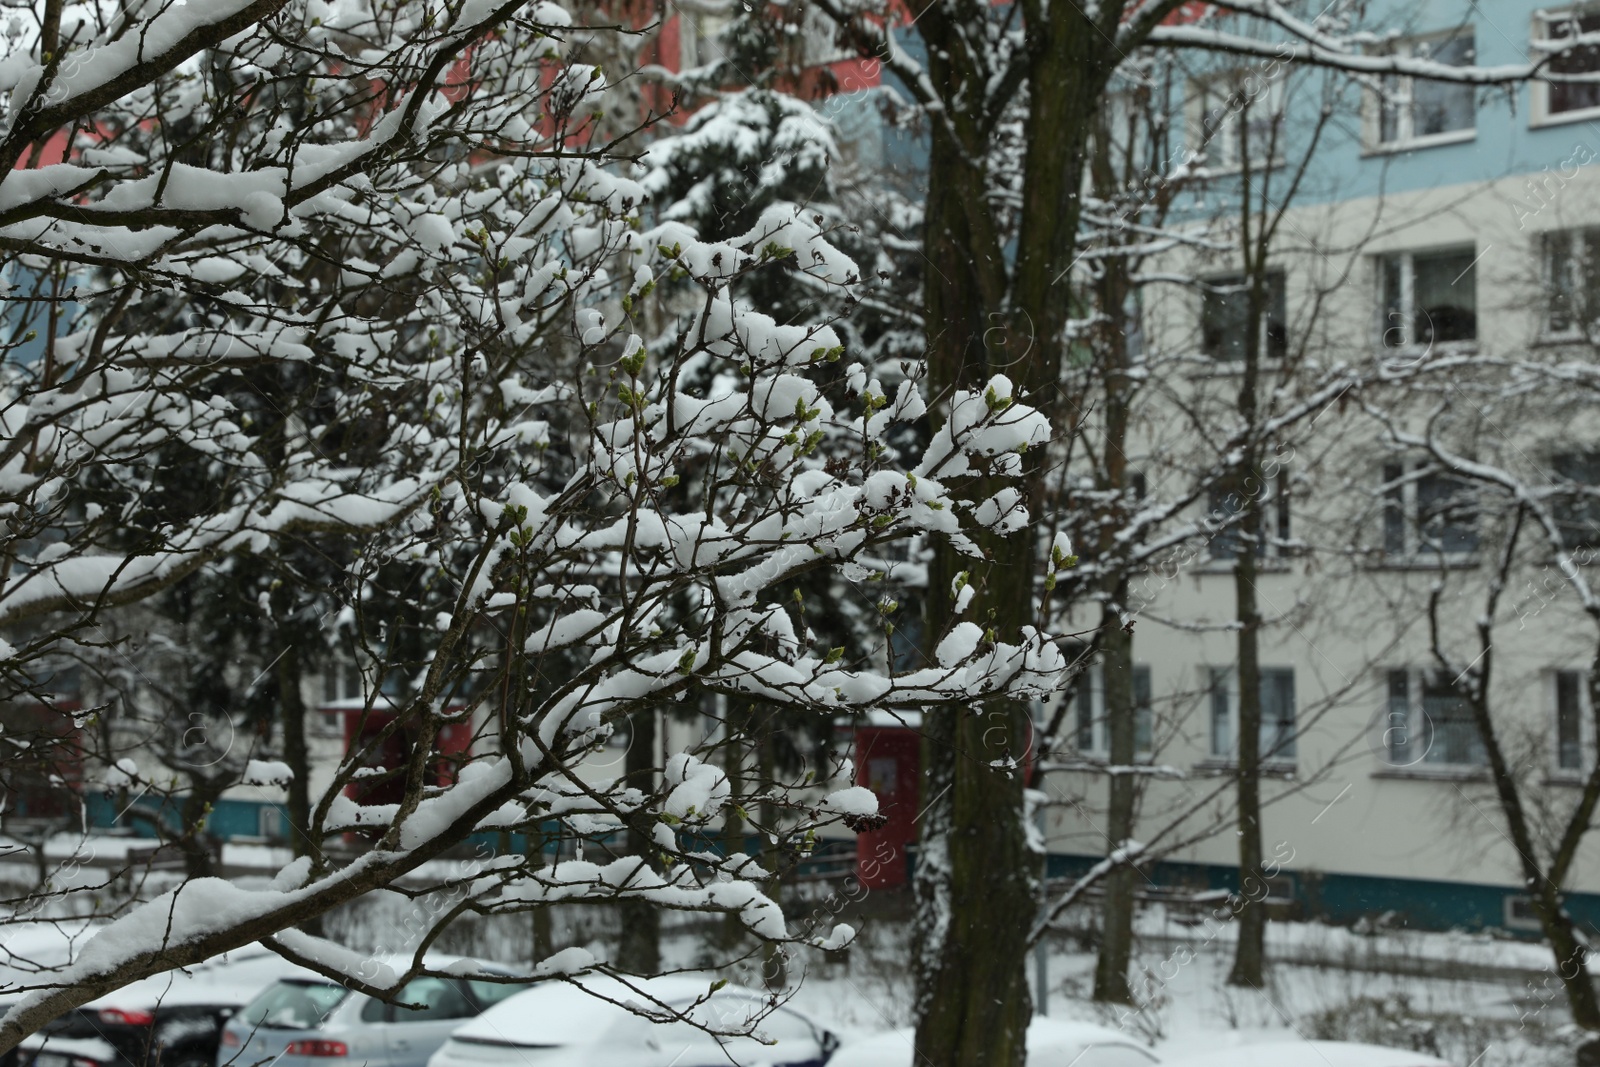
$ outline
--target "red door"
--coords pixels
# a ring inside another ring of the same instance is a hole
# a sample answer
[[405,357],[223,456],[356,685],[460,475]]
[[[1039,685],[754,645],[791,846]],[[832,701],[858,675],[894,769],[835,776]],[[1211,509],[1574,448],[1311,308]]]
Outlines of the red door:
[[912,728],[897,727],[862,727],[857,729],[855,746],[856,784],[870,788],[878,798],[880,814],[887,819],[881,828],[860,832],[857,837],[856,877],[868,888],[882,888],[906,884],[908,875],[907,846],[915,839],[920,791],[920,734]]

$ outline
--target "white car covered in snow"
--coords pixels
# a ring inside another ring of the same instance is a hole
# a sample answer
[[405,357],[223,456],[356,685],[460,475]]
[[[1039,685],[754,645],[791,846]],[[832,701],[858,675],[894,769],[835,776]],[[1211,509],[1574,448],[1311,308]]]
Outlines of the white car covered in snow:
[[[276,1067],[422,1067],[459,1024],[520,991],[520,983],[427,975],[415,977],[397,992],[392,1003],[353,992],[319,974],[302,973],[271,984],[229,1019],[222,1031],[216,1058],[217,1067],[252,1067],[269,1063]],[[465,970],[515,978],[516,972],[497,965],[432,954],[425,961],[435,970]]]
[[[1144,1067],[1161,1061],[1127,1033],[1091,1024],[1036,1017],[1028,1028],[1026,1067]],[[913,1067],[913,1029],[903,1028],[846,1045],[830,1063],[828,1067]]]
[[[713,992],[706,978],[670,977],[623,982],[600,976],[570,982],[550,981],[503,1001],[455,1030],[450,1039],[429,1061],[427,1067],[819,1067],[830,1062],[839,1041],[832,1032],[786,1007],[772,1007],[767,996],[729,984]],[[684,1017],[656,1021],[639,1012]],[[751,1030],[751,1036],[722,1036]]]
[[1237,1046],[1165,1061],[1165,1067],[1452,1067],[1449,1063],[1428,1054],[1371,1045],[1337,1041],[1317,1041],[1295,1040]]

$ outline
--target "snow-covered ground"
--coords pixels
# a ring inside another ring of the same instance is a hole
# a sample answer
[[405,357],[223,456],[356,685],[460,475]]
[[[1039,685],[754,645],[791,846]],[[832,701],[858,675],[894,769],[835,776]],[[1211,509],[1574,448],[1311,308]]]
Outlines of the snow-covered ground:
[[[1269,953],[1277,959],[1323,959],[1329,963],[1275,963],[1266,988],[1257,992],[1226,984],[1233,948],[1227,932],[1206,943],[1203,930],[1184,943],[1141,939],[1134,985],[1145,1005],[1138,1010],[1096,1007],[1089,999],[1094,966],[1094,953],[1057,946],[1048,955],[1049,1016],[1118,1027],[1144,1039],[1162,1057],[1292,1037],[1357,1040],[1433,1050],[1459,1067],[1539,1067],[1572,1062],[1571,1046],[1558,1031],[1566,1014],[1558,984],[1535,978],[1531,990],[1529,971],[1549,972],[1549,953],[1539,946],[1459,934],[1387,931],[1368,936],[1317,924],[1275,923],[1269,927]],[[795,1006],[856,1033],[874,1032],[910,1023],[909,962],[903,951],[867,930],[847,967],[813,966],[795,995]],[[1351,968],[1332,961],[1382,959],[1408,972],[1425,960],[1436,973],[1428,975]],[[1154,924],[1146,915],[1143,934]],[[1451,974],[1459,963],[1466,975]]]
[[[1232,960],[1232,931],[1224,927],[1208,940],[1207,930],[1166,922],[1154,911],[1141,916],[1135,987],[1145,1005],[1138,1010],[1097,1007],[1089,999],[1095,955],[1071,946],[1055,946],[1048,955],[1049,1015],[1121,1028],[1143,1040],[1162,1057],[1295,1037],[1354,1040],[1430,1050],[1460,1067],[1534,1067],[1572,1063],[1571,1043],[1561,1029],[1566,1014],[1559,986],[1551,977],[1548,951],[1537,945],[1464,934],[1381,931],[1368,935],[1313,923],[1274,923],[1269,926],[1269,954],[1276,959],[1266,988],[1257,992],[1226,984]],[[848,1039],[911,1023],[911,976],[903,931],[884,923],[867,924],[844,965],[809,959],[792,1004],[834,1026]],[[675,938],[668,954],[681,965],[691,966],[699,950],[697,941]],[[758,970],[739,980],[758,981]]]
[[[1045,958],[1049,1016],[1117,1026],[1165,1056],[1291,1037],[1356,1040],[1429,1050],[1460,1067],[1541,1067],[1572,1062],[1572,1036],[1562,1027],[1567,1014],[1548,950],[1540,944],[1472,934],[1383,929],[1359,931],[1315,923],[1272,922],[1268,928],[1268,956],[1274,961],[1264,990],[1228,986],[1236,930],[1228,923],[1197,924],[1153,906],[1138,916],[1134,988],[1142,1007],[1135,1009],[1098,1007],[1089,1000],[1094,952],[1076,937],[1061,935]],[[853,1039],[910,1024],[912,995],[908,925],[904,920],[858,916],[848,907],[838,917],[858,927],[861,935],[847,952],[830,956],[807,950],[795,959],[793,1004]],[[418,901],[382,892],[330,917],[328,933],[359,952],[400,950],[416,936]],[[436,948],[517,965],[531,964],[531,920],[524,915],[453,926]],[[579,945],[609,959],[615,934],[613,916],[602,908],[562,911],[555,934],[561,945]],[[685,926],[669,915],[662,946],[668,967],[703,968],[724,954],[709,948],[706,926]],[[722,976],[747,985],[761,985],[759,958]],[[31,959],[40,953],[22,938],[22,927],[11,947]],[[1064,916],[1066,926],[1090,927],[1090,914]],[[1030,981],[1038,977],[1037,959],[1029,962]],[[62,932],[50,923],[50,936],[60,940]]]

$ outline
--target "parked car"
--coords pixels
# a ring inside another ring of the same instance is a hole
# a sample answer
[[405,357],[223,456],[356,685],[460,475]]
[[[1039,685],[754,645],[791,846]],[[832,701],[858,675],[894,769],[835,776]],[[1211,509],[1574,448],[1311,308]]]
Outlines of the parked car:
[[308,973],[262,946],[251,946],[190,967],[142,979],[86,1004],[47,1024],[23,1045],[19,1063],[37,1067],[210,1067],[215,1061],[223,1021],[279,977]]
[[18,1062],[32,1064],[36,1067],[111,1067],[122,1062],[120,1051],[102,1038],[66,1038],[35,1033],[22,1041],[17,1047]]
[[[87,921],[58,920],[49,922],[19,923],[0,928],[0,1013],[6,1011],[30,988],[49,980],[49,972],[68,965],[81,947],[96,931],[98,925]],[[14,1049],[0,1055],[0,1067],[15,1067],[19,1062],[19,1049]]]
[[[1026,1067],[1144,1067],[1162,1061],[1128,1034],[1096,1025],[1036,1017],[1030,1024],[1026,1037]],[[913,1067],[913,1029],[905,1028],[874,1036],[842,1047],[829,1067]]]
[[1429,1054],[1351,1042],[1297,1040],[1238,1046],[1165,1061],[1165,1067],[1452,1067],[1447,1062]]
[[[709,994],[709,980],[675,976],[624,983],[607,977],[544,983],[509,999],[457,1029],[426,1067],[747,1067],[819,1067],[830,1062],[839,1040],[831,1031],[798,1012],[783,1007],[771,1008],[767,996],[729,984]],[[625,1006],[631,1002],[663,1015],[666,1008],[684,1015],[684,1019],[654,1022]],[[760,1037],[715,1037],[700,1026],[726,1031],[746,1030],[752,1023]]]
[[[526,987],[468,978],[417,977],[400,989],[393,1004],[351,991],[319,975],[303,974],[273,983],[226,1021],[214,1062],[220,1067],[244,1067],[269,1061],[275,1067],[338,1067],[328,1061],[351,1060],[365,1067],[422,1067],[458,1025]],[[436,969],[471,961],[429,957],[428,964]],[[495,965],[476,963],[481,970],[515,978],[515,972]]]

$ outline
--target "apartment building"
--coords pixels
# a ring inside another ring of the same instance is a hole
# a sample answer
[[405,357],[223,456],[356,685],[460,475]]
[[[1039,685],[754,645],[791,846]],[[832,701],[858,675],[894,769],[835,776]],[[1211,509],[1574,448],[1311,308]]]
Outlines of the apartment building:
[[[1196,282],[1145,287],[1139,340],[1165,395],[1147,402],[1129,458],[1151,500],[1177,495],[1213,446],[1192,416],[1211,411],[1216,439],[1229,431],[1247,330],[1259,330],[1264,404],[1280,414],[1309,401],[1340,364],[1360,372],[1364,384],[1287,424],[1258,485],[1265,530],[1258,552],[1265,853],[1282,863],[1272,894],[1301,914],[1429,927],[1537,931],[1478,732],[1453,682],[1489,658],[1489,691],[1501,742],[1542,832],[1555,835],[1594,762],[1594,721],[1587,687],[1597,636],[1544,532],[1519,530],[1483,656],[1479,627],[1510,536],[1517,491],[1544,502],[1581,577],[1599,579],[1600,510],[1581,487],[1600,484],[1600,411],[1584,382],[1600,354],[1592,327],[1600,297],[1600,85],[1560,81],[1561,75],[1600,72],[1600,48],[1583,47],[1547,67],[1550,76],[1510,90],[1401,78],[1346,85],[1337,117],[1317,127],[1327,88],[1322,74],[1211,64],[1184,84],[1184,142],[1210,174],[1178,219],[1194,233],[1223,234],[1216,205],[1237,202],[1245,170],[1259,211],[1263,181],[1286,188],[1310,129],[1319,140],[1293,201],[1268,195],[1268,211],[1286,208],[1271,252],[1266,315],[1251,323],[1243,309],[1237,255],[1197,248],[1167,256],[1163,270]],[[1184,550],[1163,555],[1130,596],[1140,760],[1150,765],[1137,839],[1157,844],[1215,831],[1144,868],[1152,886],[1234,888],[1238,848],[1224,789],[1237,755],[1238,701],[1234,558],[1247,548],[1226,520],[1237,507],[1215,492],[1190,508],[1200,531]],[[1449,65],[1512,66],[1542,55],[1537,42],[1600,30],[1600,9],[1439,2],[1394,9],[1395,35],[1372,46]],[[1104,854],[1105,772],[1090,769],[1046,776],[1052,867],[1065,874]],[[1106,760],[1103,684],[1098,667],[1070,700],[1077,765]],[[1600,852],[1584,846],[1568,880],[1569,910],[1591,933],[1600,930]],[[1516,480],[1491,506],[1481,482],[1454,476],[1424,442]]]

